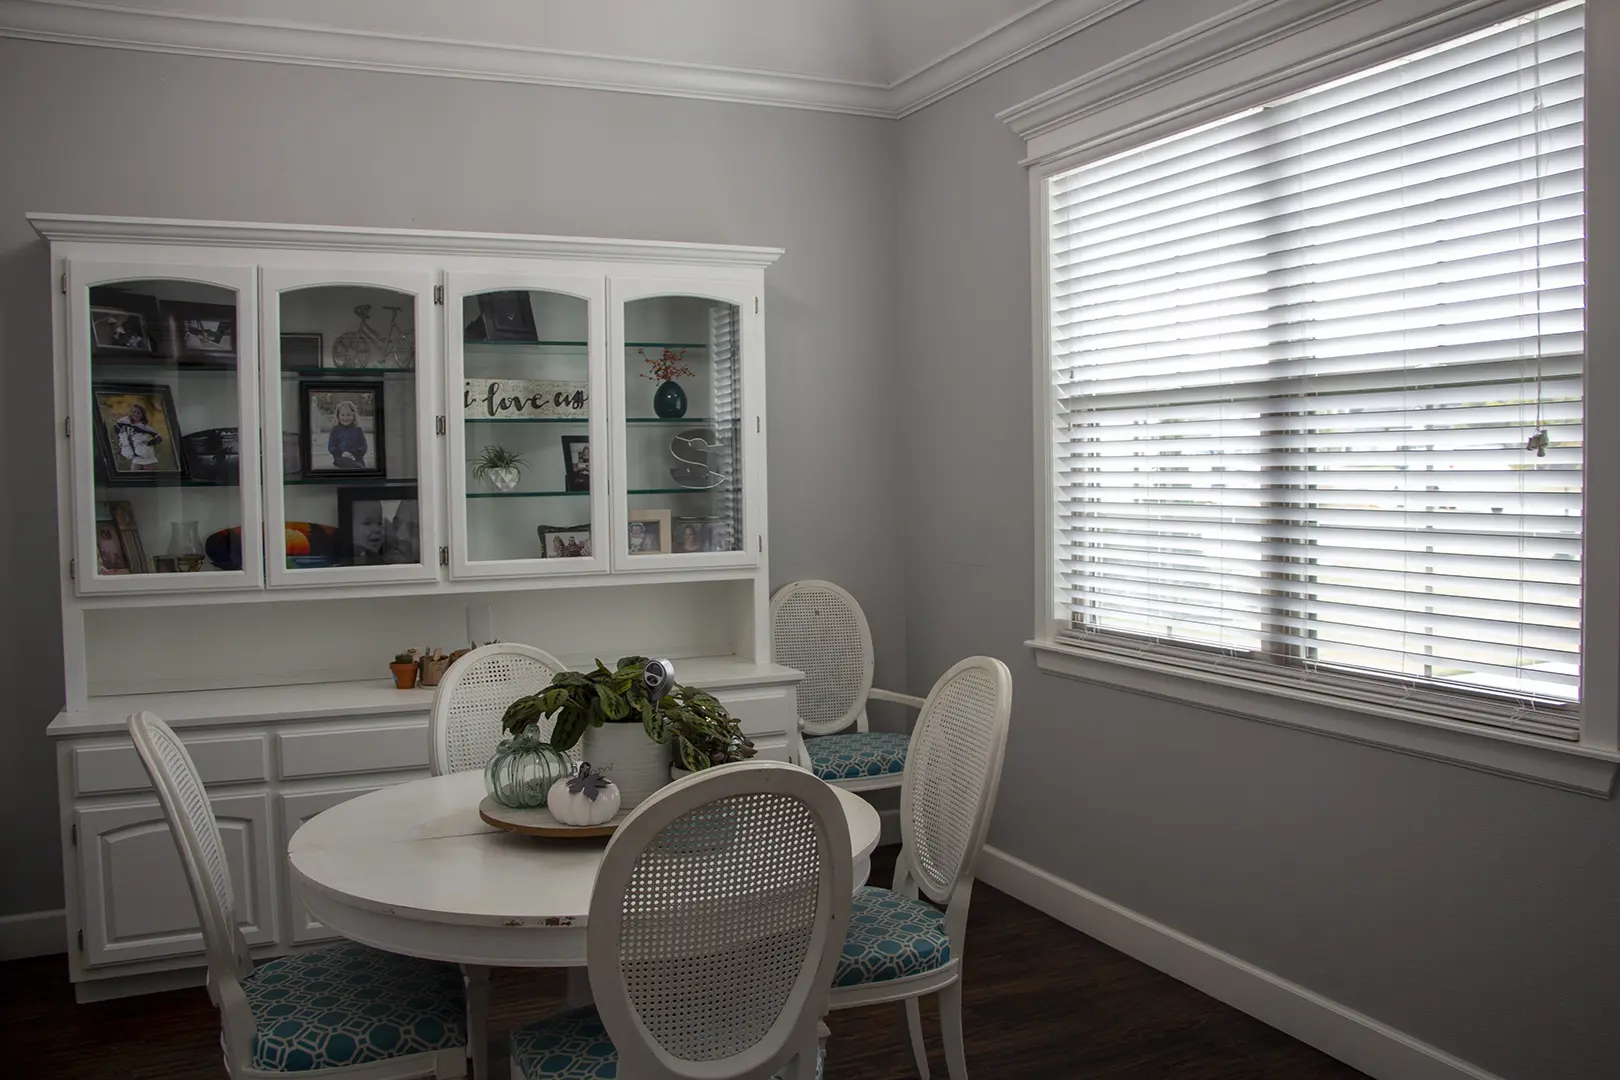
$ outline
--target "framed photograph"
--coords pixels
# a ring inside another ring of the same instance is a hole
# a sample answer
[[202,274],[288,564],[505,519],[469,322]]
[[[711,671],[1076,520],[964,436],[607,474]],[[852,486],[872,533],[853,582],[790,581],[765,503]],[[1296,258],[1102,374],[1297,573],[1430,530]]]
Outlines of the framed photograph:
[[169,334],[177,360],[233,360],[237,350],[236,325],[236,309],[234,305],[178,301],[164,301],[162,307],[170,325]]
[[565,490],[571,492],[584,492],[590,490],[590,440],[588,436],[561,436],[561,445],[565,468]]
[[115,522],[109,519],[96,521],[97,571],[101,574],[128,574],[132,572],[128,556],[125,550],[122,537]]
[[630,510],[628,525],[628,551],[630,555],[667,554],[671,553],[671,511],[667,508],[654,510]]
[[149,358],[153,352],[153,340],[146,318],[138,311],[91,305],[91,320],[92,355],[99,358],[136,357]]
[[725,520],[716,520],[709,524],[705,534],[705,551],[714,552],[727,552],[735,550],[732,522]]
[[336,382],[300,382],[300,456],[302,477],[341,475],[352,476],[381,476],[385,474],[384,443],[383,381]]
[[305,332],[286,332],[279,334],[281,370],[320,369],[323,365],[323,339],[321,333]]
[[673,519],[672,553],[680,554],[701,553],[709,550],[706,545],[711,519],[703,518],[682,517]]
[[110,483],[135,483],[182,478],[186,476],[174,403],[170,387],[162,384],[97,383],[91,387],[97,415],[96,440],[106,479]]
[[478,294],[476,298],[480,316],[467,336],[473,340],[538,341],[537,328],[528,292],[519,290]]
[[420,564],[423,556],[420,544],[420,512],[417,487],[398,485],[370,487],[343,487],[338,489],[337,566]]
[[132,573],[144,573],[148,571],[149,564],[140,535],[132,504],[126,501],[109,501],[106,506],[120,537],[126,561]]
[[592,556],[590,523],[562,527],[541,525],[537,527],[544,557],[549,559],[566,558],[588,558]]
[[151,560],[153,573],[179,573],[183,570],[180,556],[166,555],[154,555]]

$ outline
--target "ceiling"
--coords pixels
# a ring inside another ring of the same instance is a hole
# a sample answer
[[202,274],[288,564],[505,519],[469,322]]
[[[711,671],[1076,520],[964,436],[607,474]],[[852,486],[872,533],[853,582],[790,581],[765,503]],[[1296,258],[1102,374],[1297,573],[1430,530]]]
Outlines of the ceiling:
[[148,50],[691,96],[899,117],[1128,5],[1136,0],[457,0],[161,0],[0,0],[0,36]]

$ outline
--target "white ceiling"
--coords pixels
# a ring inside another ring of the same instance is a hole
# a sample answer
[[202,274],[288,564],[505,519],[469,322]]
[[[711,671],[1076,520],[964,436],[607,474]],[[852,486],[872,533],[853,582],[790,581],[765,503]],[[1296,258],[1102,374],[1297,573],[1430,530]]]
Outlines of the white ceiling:
[[909,111],[1136,0],[454,0],[29,0],[0,0],[0,36],[218,56],[652,92],[893,116]]

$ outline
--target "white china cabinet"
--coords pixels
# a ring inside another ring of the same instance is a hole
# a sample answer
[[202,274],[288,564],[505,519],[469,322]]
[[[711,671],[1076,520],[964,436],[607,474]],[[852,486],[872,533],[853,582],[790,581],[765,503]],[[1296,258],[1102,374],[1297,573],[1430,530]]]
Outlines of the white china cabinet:
[[57,741],[70,965],[82,999],[201,980],[202,944],[161,814],[122,727],[127,713],[145,707],[172,722],[195,756],[222,824],[249,945],[269,955],[328,935],[303,909],[286,869],[285,842],[302,821],[345,798],[426,773],[429,689],[394,690],[387,661],[409,646],[459,647],[494,639],[528,641],[581,666],[638,652],[673,656],[681,681],[713,689],[741,719],[764,756],[787,757],[795,740],[794,671],[769,663],[763,282],[778,249],[507,235],[30,215],[51,253],[59,520],[65,707],[47,729]]

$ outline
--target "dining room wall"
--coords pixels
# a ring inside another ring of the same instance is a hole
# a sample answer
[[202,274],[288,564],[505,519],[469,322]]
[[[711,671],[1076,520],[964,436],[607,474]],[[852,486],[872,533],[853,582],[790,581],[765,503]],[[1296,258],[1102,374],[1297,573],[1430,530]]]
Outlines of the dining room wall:
[[[1619,802],[1582,795],[1039,673],[1025,644],[1035,623],[1033,382],[1028,192],[1023,143],[994,114],[1206,18],[1230,0],[1146,0],[899,122],[901,367],[909,400],[906,435],[908,669],[917,692],[960,656],[986,652],[1010,663],[1015,687],[1010,743],[989,843],[1035,867],[1507,1080],[1584,1080],[1613,1075],[1620,1052]],[[1436,1066],[1429,1076],[1483,1076]],[[1593,110],[1587,123],[1616,125]]]
[[43,730],[63,701],[55,546],[49,273],[46,250],[23,218],[30,211],[535,233],[781,246],[787,252],[766,274],[772,579],[824,577],[849,586],[869,613],[883,681],[905,684],[899,430],[892,422],[900,400],[894,345],[893,123],[877,119],[661,97],[177,56],[0,39],[0,401],[5,402],[0,432],[0,601],[5,705],[0,724],[0,918],[62,905],[52,749]]

